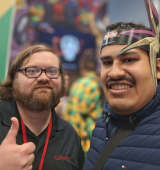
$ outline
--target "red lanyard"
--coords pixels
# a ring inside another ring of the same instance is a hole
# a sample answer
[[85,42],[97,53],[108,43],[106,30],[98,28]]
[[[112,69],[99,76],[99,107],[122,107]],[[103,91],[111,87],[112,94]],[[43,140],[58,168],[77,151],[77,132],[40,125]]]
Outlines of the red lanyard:
[[[45,156],[49,141],[50,133],[51,135],[52,125],[52,113],[51,116],[50,121],[48,127],[47,135],[44,148],[40,163],[39,168],[39,170],[42,170],[43,165]],[[24,143],[27,143],[27,138],[25,125],[22,119],[21,118],[21,123],[22,129],[23,139]]]

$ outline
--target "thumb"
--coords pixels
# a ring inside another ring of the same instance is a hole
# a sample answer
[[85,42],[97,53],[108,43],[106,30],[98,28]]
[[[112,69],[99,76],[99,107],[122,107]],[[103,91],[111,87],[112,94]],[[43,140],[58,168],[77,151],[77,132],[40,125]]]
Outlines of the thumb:
[[11,127],[6,137],[2,143],[3,144],[16,144],[16,138],[19,128],[19,123],[17,118],[13,117],[11,119],[12,123]]

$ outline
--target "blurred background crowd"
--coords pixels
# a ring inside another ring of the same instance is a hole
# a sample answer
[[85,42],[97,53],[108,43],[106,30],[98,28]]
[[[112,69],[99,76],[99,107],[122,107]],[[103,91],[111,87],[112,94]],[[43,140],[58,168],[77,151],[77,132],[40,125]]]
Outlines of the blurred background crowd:
[[[10,63],[22,50],[29,46],[36,44],[45,44],[51,47],[54,53],[61,58],[66,73],[65,77],[66,93],[57,107],[56,111],[59,116],[71,123],[78,133],[82,140],[82,145],[85,155],[86,155],[90,145],[90,137],[95,126],[96,121],[102,116],[103,108],[105,104],[105,101],[100,81],[100,68],[99,53],[105,32],[106,26],[111,23],[120,21],[133,22],[139,20],[138,22],[149,26],[149,22],[147,20],[145,9],[139,0],[133,0],[138,2],[136,3],[131,1],[123,0],[123,7],[120,0],[1,0],[0,3],[0,76],[0,83],[4,80]],[[152,0],[158,11],[160,13],[160,0]],[[130,18],[130,13],[134,14],[134,18]],[[127,11],[129,15],[125,15]]]

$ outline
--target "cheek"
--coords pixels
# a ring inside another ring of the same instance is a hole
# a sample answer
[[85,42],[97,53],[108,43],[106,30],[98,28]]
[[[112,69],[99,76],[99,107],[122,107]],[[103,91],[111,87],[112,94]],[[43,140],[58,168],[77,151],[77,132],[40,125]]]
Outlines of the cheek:
[[149,72],[148,75],[145,74],[141,76],[142,77],[138,79],[137,77],[138,81],[139,79],[139,85],[141,90],[144,91],[145,91],[146,95],[148,93],[152,93],[154,91],[154,87],[152,75],[149,75]]
[[[132,76],[132,79],[133,77],[136,83],[135,86],[134,90],[135,88],[135,93],[140,100],[146,102],[147,100],[147,103],[149,98],[151,100],[154,95],[154,89],[153,80],[150,68],[149,66],[144,67],[142,64],[141,66],[137,67],[137,69],[130,70],[130,76]],[[146,69],[147,68],[149,69]]]
[[23,92],[27,92],[27,93],[31,91],[31,89],[32,85],[27,82],[22,82],[24,83],[19,83],[19,89]]
[[107,98],[107,94],[109,94],[107,92],[106,83],[108,79],[108,74],[106,70],[101,70],[101,74],[100,77],[102,85],[103,90],[105,95],[105,98]]
[[105,85],[107,80],[108,80],[108,71],[104,69],[101,69],[101,73],[100,77],[103,87]]
[[61,79],[53,79],[52,82],[53,87],[57,90],[60,90],[61,86]]
[[21,74],[18,74],[16,80],[16,81],[18,85],[20,90],[22,90],[29,91],[36,82],[35,79],[29,78],[28,78],[25,76]]

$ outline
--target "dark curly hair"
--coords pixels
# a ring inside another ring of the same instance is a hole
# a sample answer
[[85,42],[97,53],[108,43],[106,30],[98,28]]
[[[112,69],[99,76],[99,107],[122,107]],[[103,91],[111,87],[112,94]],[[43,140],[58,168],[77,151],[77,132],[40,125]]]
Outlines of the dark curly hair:
[[142,24],[136,24],[132,22],[118,22],[111,24],[106,27],[107,32],[108,30],[123,29],[134,29],[132,28],[137,29],[146,29],[151,30],[151,29],[147,27]]

